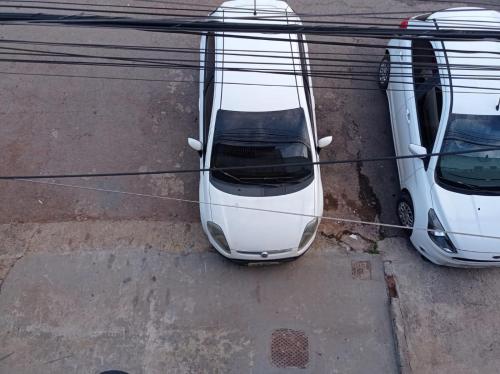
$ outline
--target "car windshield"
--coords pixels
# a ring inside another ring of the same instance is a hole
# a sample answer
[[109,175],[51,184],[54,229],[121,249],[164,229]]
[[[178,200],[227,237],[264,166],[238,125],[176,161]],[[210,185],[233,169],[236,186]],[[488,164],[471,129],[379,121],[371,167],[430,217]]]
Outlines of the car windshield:
[[[213,168],[246,167],[239,169],[214,170],[211,175],[218,180],[231,183],[271,185],[302,182],[312,176],[313,170],[312,165],[295,165],[299,163],[307,163],[312,161],[307,125],[303,109],[299,108],[290,110],[267,112],[242,112],[219,110],[216,119],[211,164]],[[251,166],[270,165],[280,165],[267,168],[252,167]]]
[[500,191],[500,116],[485,116],[453,114],[445,136],[441,152],[449,152],[470,151],[498,147],[499,149],[487,151],[482,151],[460,155],[440,156],[437,168],[437,175],[442,182],[451,186],[485,192],[494,191]]

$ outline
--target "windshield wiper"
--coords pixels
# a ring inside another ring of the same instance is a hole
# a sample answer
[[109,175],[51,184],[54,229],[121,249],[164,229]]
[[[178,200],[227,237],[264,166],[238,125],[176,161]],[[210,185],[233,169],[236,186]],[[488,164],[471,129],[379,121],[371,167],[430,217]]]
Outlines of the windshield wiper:
[[256,178],[250,177],[245,177],[240,179],[248,184],[263,186],[276,187],[280,187],[284,184],[282,183],[276,183],[260,182],[263,180],[275,180],[275,178],[262,178],[254,177]]
[[[251,178],[240,178],[233,175],[223,170],[215,170],[217,171],[232,179],[241,184],[254,185],[269,186],[274,187],[278,187],[281,185],[266,183],[261,183],[257,181],[248,181],[248,179],[253,179]],[[258,178],[253,178],[256,179]]]
[[241,184],[245,183],[239,178],[223,170],[215,170],[234,180],[238,182],[239,183],[243,183]]
[[[497,194],[500,193],[500,186],[498,187],[493,186],[491,187],[484,186],[484,187],[456,180],[453,180],[445,179],[441,177],[441,179],[444,179],[445,181],[461,188],[465,188],[469,190],[481,192],[486,193],[493,193]],[[449,173],[453,176],[455,174]]]

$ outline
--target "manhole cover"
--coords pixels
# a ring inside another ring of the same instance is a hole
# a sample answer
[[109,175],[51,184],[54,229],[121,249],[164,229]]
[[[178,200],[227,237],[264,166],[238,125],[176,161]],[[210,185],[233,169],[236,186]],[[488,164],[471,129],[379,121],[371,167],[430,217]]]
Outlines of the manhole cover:
[[352,275],[353,279],[366,280],[370,280],[371,278],[371,265],[370,261],[353,261],[351,264],[352,271]]
[[271,342],[271,358],[272,364],[280,368],[296,368],[305,369],[309,361],[309,343],[308,338],[303,331],[288,329],[277,329],[272,333]]

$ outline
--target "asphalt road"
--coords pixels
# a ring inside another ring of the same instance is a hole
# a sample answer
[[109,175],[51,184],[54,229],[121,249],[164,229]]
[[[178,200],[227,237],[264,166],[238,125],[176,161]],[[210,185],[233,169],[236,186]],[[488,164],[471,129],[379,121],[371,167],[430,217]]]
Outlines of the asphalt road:
[[[0,168],[1,175],[86,172],[135,171],[197,167],[197,155],[187,147],[186,138],[197,134],[197,85],[192,83],[177,83],[2,74],[0,100],[5,103],[0,114],[3,127],[0,148],[5,156]],[[0,222],[55,222],[73,220],[179,220],[183,222],[198,222],[198,210],[196,205],[85,191],[16,181],[0,183]],[[317,89],[315,93],[319,136],[333,135],[335,141],[322,155],[323,159],[340,158],[357,158],[392,155],[393,147],[384,95],[378,91],[373,74],[373,82],[356,82],[344,79],[314,79],[314,85],[338,87],[343,89]],[[324,182],[326,215],[394,223],[394,209],[398,186],[394,162],[325,166],[322,172]],[[2,26],[3,39],[80,43],[94,43],[164,47],[180,46],[197,48],[199,41],[197,36],[143,32],[131,30],[111,30],[59,27],[24,27]],[[190,81],[197,80],[197,71],[183,70],[3,63],[2,71],[16,73],[52,74]],[[197,174],[171,176],[106,178],[68,181],[72,184],[193,199],[197,198]],[[329,13],[380,11],[397,8],[402,11],[415,12],[415,6],[386,1],[375,4],[367,0],[351,2],[290,2],[297,12],[322,14]],[[340,67],[335,69],[346,73],[375,72],[383,49],[367,49],[310,44],[311,57],[324,52],[369,54],[360,58],[373,63],[373,68]],[[355,231],[370,241],[379,238],[380,230],[354,225],[324,224],[322,230],[326,236],[349,240],[349,235]],[[144,57],[141,52],[74,48],[52,46],[51,50],[70,53],[102,54],[131,57]],[[197,59],[196,54],[182,54],[151,52],[147,57]],[[41,50],[48,47],[16,45]],[[429,9],[426,3],[420,9]]]

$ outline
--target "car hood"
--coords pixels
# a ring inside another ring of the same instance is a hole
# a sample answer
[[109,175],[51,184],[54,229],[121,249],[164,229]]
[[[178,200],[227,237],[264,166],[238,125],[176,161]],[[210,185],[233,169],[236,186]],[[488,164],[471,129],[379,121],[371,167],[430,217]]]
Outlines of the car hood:
[[[488,236],[500,236],[500,196],[467,195],[449,191],[435,184],[432,189],[432,197],[436,213],[446,231],[483,235]],[[500,252],[500,239],[482,238],[471,236],[451,234],[449,236],[458,249],[477,252]]]
[[[229,245],[232,250],[255,252],[291,249],[297,248],[306,225],[312,220],[315,213],[315,181],[300,191],[284,195],[268,197],[253,197],[239,196],[226,193],[210,185],[211,214],[213,222],[220,226],[223,230]],[[286,214],[281,214],[276,212],[298,213],[302,215]],[[232,206],[242,207],[236,209]],[[261,210],[274,211],[269,212]]]

